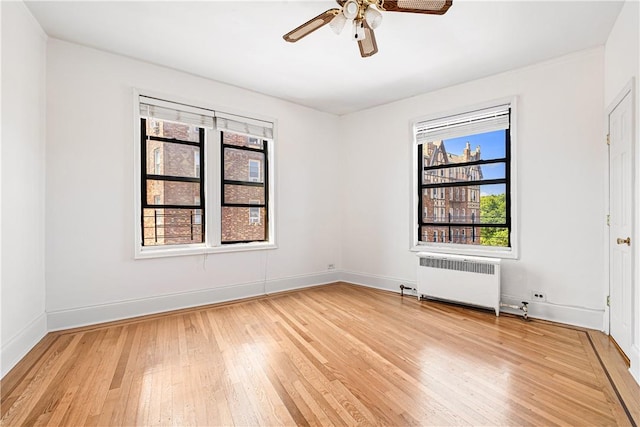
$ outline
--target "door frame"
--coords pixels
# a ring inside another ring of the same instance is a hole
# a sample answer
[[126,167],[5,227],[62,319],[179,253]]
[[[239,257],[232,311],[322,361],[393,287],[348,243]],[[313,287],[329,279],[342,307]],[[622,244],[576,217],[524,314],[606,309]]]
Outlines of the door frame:
[[[632,246],[632,292],[633,298],[631,302],[632,315],[631,342],[631,353],[637,352],[637,347],[640,343],[640,266],[636,259],[638,253],[637,246],[640,242],[640,234],[638,228],[640,221],[640,209],[638,205],[639,199],[637,191],[640,187],[638,168],[640,151],[637,139],[637,124],[636,85],[635,78],[631,78],[605,110],[605,142],[609,131],[609,116],[627,95],[631,95],[631,141],[632,195],[631,208],[632,228],[631,235],[636,244]],[[603,321],[603,330],[606,334],[610,335],[610,309],[605,300],[610,294],[611,285],[610,280],[610,259],[611,241],[610,228],[607,224],[606,215],[610,214],[610,170],[609,147],[605,145],[606,152],[605,183],[605,231],[604,235],[605,243],[605,278],[604,294],[605,306]],[[629,354],[632,366],[634,365],[634,354]]]

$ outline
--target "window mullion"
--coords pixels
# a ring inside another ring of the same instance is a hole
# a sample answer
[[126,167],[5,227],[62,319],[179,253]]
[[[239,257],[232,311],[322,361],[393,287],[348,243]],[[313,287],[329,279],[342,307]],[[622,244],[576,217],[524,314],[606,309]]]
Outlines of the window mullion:
[[[264,240],[267,241],[270,239],[269,234],[269,186],[268,169],[269,165],[268,152],[268,142],[265,140],[263,140],[263,162],[262,166],[263,170],[263,183],[264,211],[264,222],[265,220],[264,229]],[[260,176],[260,171],[257,175]]]
[[205,188],[210,194],[208,198],[207,209],[207,218],[209,222],[207,229],[208,246],[221,246],[221,186],[214,184],[220,180],[222,167],[221,152],[221,135],[219,131],[213,130],[208,132],[209,137],[205,151],[207,160],[206,165],[206,173],[210,184]]
[[484,180],[466,181],[444,182],[440,183],[422,184],[420,187],[421,189],[438,188],[459,187],[476,186],[490,185],[499,184],[506,184],[509,180],[506,178],[499,178],[501,179]]
[[438,165],[434,166],[423,166],[424,171],[446,169],[463,167],[492,164],[499,163],[504,163],[508,161],[508,157],[503,157],[505,158],[500,158],[467,162],[455,163]]
[[147,175],[147,140],[146,123],[146,119],[142,118],[139,122],[141,127],[140,132],[141,132],[140,139],[141,147],[140,145],[141,161],[141,208],[140,212],[141,228],[141,242],[144,242],[144,207],[147,202],[148,198],[147,189],[147,184],[146,179],[142,177]]
[[[185,145],[191,146],[200,147],[201,143],[199,142],[181,140],[173,138],[169,138],[154,136],[149,136],[148,139],[152,141],[156,141],[174,144]],[[204,128],[199,128],[202,129]]]
[[[512,248],[512,241],[511,237],[512,233],[512,224],[511,197],[511,190],[512,186],[511,179],[511,137],[509,129],[505,130],[506,152],[506,157],[507,159],[505,169],[505,176],[509,179],[506,183],[506,189],[505,202],[507,226],[509,231],[507,236],[508,242],[508,246]],[[509,109],[509,122],[511,122],[511,109]]]
[[424,163],[423,148],[422,144],[418,144],[417,148],[418,154],[418,162],[417,166],[418,176],[417,186],[418,198],[418,237],[418,241],[422,240],[422,232],[421,227],[423,219],[424,212],[424,208],[423,189],[422,184],[424,176]]

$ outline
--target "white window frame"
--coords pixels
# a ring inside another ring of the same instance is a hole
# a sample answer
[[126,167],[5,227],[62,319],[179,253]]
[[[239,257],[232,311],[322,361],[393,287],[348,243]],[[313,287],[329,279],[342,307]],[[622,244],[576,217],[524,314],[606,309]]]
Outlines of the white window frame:
[[[410,246],[410,250],[414,252],[426,251],[439,253],[464,255],[496,257],[506,259],[519,259],[519,231],[518,202],[519,184],[517,178],[517,167],[518,161],[517,146],[517,120],[518,116],[517,97],[513,96],[446,111],[440,112],[414,118],[409,123],[409,130],[411,137],[411,162],[410,167],[411,179]],[[418,142],[415,136],[415,127],[418,123],[444,117],[462,114],[472,111],[493,107],[508,104],[511,110],[510,125],[511,159],[510,166],[511,206],[511,248],[455,244],[449,244],[445,242],[420,242],[420,236],[418,212],[419,205],[418,192],[418,176],[416,169],[418,158]]]
[[[209,105],[176,96],[159,93],[154,91],[133,89],[133,132],[134,200],[134,259],[141,259],[248,251],[276,249],[277,212],[276,197],[277,193],[275,180],[276,160],[275,141],[277,137],[277,123],[275,119],[253,114],[248,118],[246,113],[236,113],[227,109]],[[236,117],[249,122],[248,128],[252,128],[251,124],[268,123],[272,125],[273,137],[259,137],[267,145],[268,179],[268,207],[269,217],[267,233],[268,241],[226,244],[221,244],[221,188],[220,184],[221,152],[220,130],[215,128],[205,128],[204,171],[205,214],[203,220],[205,227],[204,243],[160,246],[143,246],[140,219],[142,214],[141,193],[141,131],[140,96],[165,100],[172,104],[180,104],[181,109],[199,114],[211,114],[229,121]]]

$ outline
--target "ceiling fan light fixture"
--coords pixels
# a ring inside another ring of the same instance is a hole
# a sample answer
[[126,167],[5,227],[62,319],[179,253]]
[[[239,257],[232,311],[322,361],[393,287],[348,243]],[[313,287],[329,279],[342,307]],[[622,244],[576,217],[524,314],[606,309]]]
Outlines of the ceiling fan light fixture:
[[342,12],[346,19],[353,19],[357,17],[358,15],[359,10],[360,6],[356,0],[349,0],[343,5]]
[[360,41],[365,39],[366,37],[365,29],[363,20],[354,20],[353,23],[353,40],[356,41]]
[[342,31],[345,26],[347,19],[344,15],[343,13],[339,13],[330,21],[329,25],[331,29],[335,34],[339,35]]
[[283,36],[284,40],[288,42],[296,42],[322,27],[326,25],[330,26],[333,32],[340,34],[348,21],[352,21],[352,40],[356,41],[360,51],[361,57],[365,58],[376,54],[378,50],[374,29],[380,26],[382,19],[382,12],[386,11],[440,15],[446,13],[452,4],[454,0],[336,0],[339,6],[329,9],[301,25]]
[[370,4],[365,11],[364,17],[368,24],[371,29],[376,29],[381,24],[382,20],[382,15],[380,11],[378,11],[376,7]]

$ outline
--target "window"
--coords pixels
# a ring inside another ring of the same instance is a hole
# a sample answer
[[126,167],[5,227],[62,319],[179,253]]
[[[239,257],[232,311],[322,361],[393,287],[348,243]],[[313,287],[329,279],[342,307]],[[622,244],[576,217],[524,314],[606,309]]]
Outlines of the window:
[[[430,218],[426,215],[418,215],[414,240],[416,250],[423,250],[426,245],[444,252],[463,253],[473,253],[484,252],[512,257],[518,256],[513,249],[514,233],[512,198],[512,134],[511,130],[512,102],[488,108],[476,109],[457,114],[414,122],[414,152],[418,168],[415,192],[416,211],[421,213],[438,206],[442,208],[443,214],[441,218]],[[446,199],[441,196],[448,191],[450,196]],[[441,179],[444,170],[449,178]],[[450,215],[444,217],[445,208]],[[424,239],[415,239],[422,235]]]
[[271,171],[269,167],[273,144],[273,123],[138,95],[140,138],[137,143],[139,159],[137,171],[140,206],[136,214],[140,224],[140,233],[136,240],[136,257],[148,257],[258,248],[274,247],[274,224],[270,210],[272,187]]
[[[202,215],[204,207],[201,202],[204,198],[204,184],[202,178],[194,174],[193,163],[174,161],[174,159],[201,157],[204,152],[204,128],[189,124],[165,121],[152,118],[141,118],[141,130],[142,188],[141,200],[142,212],[142,246],[149,246],[202,243],[204,238],[204,227],[193,222],[194,215]],[[160,159],[165,159],[162,169]],[[153,154],[148,159],[147,153]]]
[[[223,131],[221,135],[222,143],[222,181],[223,185],[222,196],[222,244],[242,243],[268,240],[268,229],[265,224],[268,220],[268,184],[260,172],[267,169],[268,145],[264,140],[258,144],[249,141],[247,136],[229,131]],[[260,219],[265,218],[264,224]]]

